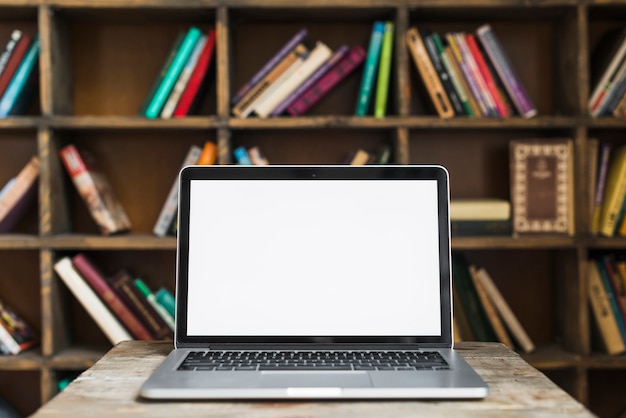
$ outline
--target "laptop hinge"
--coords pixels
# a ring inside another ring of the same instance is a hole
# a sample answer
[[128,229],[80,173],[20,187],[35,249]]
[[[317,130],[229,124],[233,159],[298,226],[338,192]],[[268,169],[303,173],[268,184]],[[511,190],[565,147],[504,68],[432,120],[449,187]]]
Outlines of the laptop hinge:
[[417,350],[437,348],[451,348],[449,344],[359,344],[342,344],[338,343],[328,344],[277,344],[273,343],[265,344],[256,343],[248,344],[237,343],[231,344],[226,343],[210,344],[187,343],[185,344],[177,344],[177,348],[192,348],[216,350]]

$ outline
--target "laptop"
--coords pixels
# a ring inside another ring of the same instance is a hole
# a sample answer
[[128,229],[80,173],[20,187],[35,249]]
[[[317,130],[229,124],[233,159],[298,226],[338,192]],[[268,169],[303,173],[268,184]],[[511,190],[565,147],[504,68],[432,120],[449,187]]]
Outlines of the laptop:
[[442,166],[345,166],[189,166],[180,172],[177,253],[176,324],[174,349],[140,388],[140,397],[151,399],[351,399],[484,398],[489,387],[453,348],[448,173]]

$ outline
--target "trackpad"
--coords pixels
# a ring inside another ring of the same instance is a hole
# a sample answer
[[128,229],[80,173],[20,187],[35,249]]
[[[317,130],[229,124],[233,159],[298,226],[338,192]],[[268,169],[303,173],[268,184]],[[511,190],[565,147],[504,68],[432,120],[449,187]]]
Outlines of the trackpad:
[[287,372],[271,371],[271,372],[262,372],[259,384],[266,388],[356,388],[371,387],[372,385],[368,372],[297,372],[291,371]]

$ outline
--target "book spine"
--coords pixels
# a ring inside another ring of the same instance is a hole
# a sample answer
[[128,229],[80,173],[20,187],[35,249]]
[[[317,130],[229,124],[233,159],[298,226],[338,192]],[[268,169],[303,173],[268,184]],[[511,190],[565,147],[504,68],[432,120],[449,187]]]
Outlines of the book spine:
[[217,158],[217,146],[214,142],[210,141],[206,141],[201,153],[197,161],[197,165],[213,165]]
[[17,44],[23,35],[22,31],[18,30],[13,30],[9,37],[9,39],[6,44],[4,49],[0,55],[0,75],[2,74],[6,67],[9,61],[11,55],[15,49]]
[[528,118],[536,115],[537,111],[511,64],[509,59],[492,29],[490,25],[483,25],[477,29],[477,34],[482,44],[517,110],[521,116]]
[[172,317],[175,317],[175,305],[176,307],[175,299],[171,293],[165,288],[161,288],[156,292],[155,296],[157,300],[168,312]]
[[137,288],[163,320],[170,328],[172,331],[175,330],[175,323],[173,317],[169,313],[163,306],[158,303],[155,296],[141,279],[137,278],[134,283]]
[[348,45],[343,45],[325,62],[307,79],[300,85],[281,103],[272,111],[271,116],[278,116],[281,114],[297,99],[324,75],[346,55],[349,50]]
[[434,68],[438,75],[442,85],[453,107],[455,115],[466,115],[460,99],[455,89],[453,84],[440,56],[435,43],[431,34],[426,35],[422,33],[422,38]]
[[467,44],[465,33],[456,33],[455,35],[459,49],[463,57],[464,62],[466,62],[469,70],[478,87],[478,90],[487,109],[489,117],[498,117],[499,115],[492,97],[481,74],[477,64]]
[[591,226],[591,230],[592,234],[597,235],[600,229],[600,222],[606,182],[609,163],[609,159],[611,151],[611,145],[608,143],[603,143],[601,150],[597,179],[595,189],[594,207],[592,215],[593,216]]
[[33,157],[20,172],[16,177],[14,182],[6,192],[0,201],[0,233],[4,233],[10,231],[17,223],[28,207],[34,202],[37,192],[36,186],[39,175],[39,169],[40,163],[38,157]]
[[231,104],[235,105],[247,95],[253,87],[267,76],[271,71],[275,67],[299,44],[309,35],[307,29],[303,28],[298,32],[262,67],[242,86],[232,99]]
[[152,340],[152,336],[149,332],[108,285],[102,273],[88,260],[84,254],[80,253],[72,257],[72,264],[74,267],[83,278],[99,296],[136,339],[143,340]]
[[316,46],[311,51],[294,73],[288,76],[284,82],[267,98],[258,106],[256,107],[254,112],[261,117],[266,117],[298,87],[303,82],[326,61],[330,58],[332,52],[328,46],[321,42],[317,42]]
[[174,111],[173,116],[176,117],[182,117],[188,115],[194,101],[198,96],[199,89],[205,78],[212,59],[216,41],[216,32],[212,28],[209,32],[203,49],[188,82]]
[[132,340],[132,337],[110,311],[106,307],[91,288],[87,284],[79,273],[75,270],[69,257],[65,257],[55,263],[54,268],[59,276],[108,338],[112,344],[116,344],[122,341],[128,340]]
[[624,352],[626,348],[618,327],[616,318],[612,315],[612,309],[595,261],[589,260],[587,266],[587,274],[588,294],[592,310],[606,349],[609,354],[618,354]]
[[172,89],[182,70],[184,65],[188,59],[202,33],[198,28],[191,27],[183,40],[179,49],[166,74],[154,95],[152,100],[146,110],[144,114],[147,118],[156,118],[159,114]]
[[165,103],[161,112],[161,118],[171,118],[181,96],[187,85],[201,53],[208,37],[203,34],[198,40],[191,54],[185,64],[180,74]]
[[473,34],[467,34],[466,39],[469,49],[472,54],[480,72],[485,82],[486,87],[494,101],[499,116],[504,117],[509,117],[510,115],[508,110],[501,96],[493,76],[487,64],[483,55],[480,50]]
[[[164,237],[167,233],[176,215],[178,206],[178,174],[171,188],[154,227],[153,232],[156,236]],[[186,166],[195,164],[201,155],[202,149],[196,145],[192,145],[187,154],[181,166],[180,170]]]
[[588,103],[588,108],[589,112],[592,116],[597,115],[597,109],[601,106],[605,99],[611,84],[611,82],[619,66],[626,58],[626,42],[623,40],[617,51],[612,58],[607,68],[604,72],[601,78],[593,90]]
[[608,300],[613,317],[616,319],[617,325],[622,341],[626,342],[626,325],[618,304],[617,295],[613,291],[607,267],[603,260],[593,260],[596,264],[602,284],[603,288]]
[[376,21],[373,26],[370,39],[366,60],[364,66],[359,92],[357,97],[356,116],[365,116],[368,110],[377,71],[379,67],[379,62],[385,28],[385,22]]
[[612,114],[615,117],[621,118],[625,118],[626,116],[626,94],[624,94],[615,108]]
[[605,101],[599,108],[597,111],[597,116],[610,116],[619,103],[621,99],[626,93],[626,62],[625,60],[623,67],[620,71],[621,71],[621,75],[619,75],[608,95]]
[[27,53],[18,68],[14,76],[8,86],[4,94],[0,100],[0,117],[5,117],[14,114],[16,105],[20,97],[19,97],[24,91],[25,87],[33,73],[37,71],[38,59],[40,47],[39,37],[36,36],[31,45]]
[[626,147],[623,146],[617,150],[614,157],[609,165],[605,189],[605,196],[602,203],[602,208],[600,218],[600,226],[599,233],[606,237],[612,237],[615,232],[618,220],[618,215],[620,214],[626,194]]
[[406,39],[409,50],[420,75],[429,94],[436,110],[439,116],[443,118],[454,117],[454,110],[446,93],[442,85],[438,75],[430,59],[425,45],[417,28],[413,27],[408,30],[406,34]]
[[253,165],[269,165],[269,164],[268,160],[264,157],[260,150],[258,146],[255,146],[248,149],[248,154]]
[[27,34],[23,34],[10,57],[4,70],[0,75],[0,97],[2,97],[19,66],[30,47],[32,38]]
[[465,86],[462,84],[458,70],[453,64],[453,60],[449,53],[450,51],[445,49],[442,40],[438,33],[433,33],[431,37],[441,61],[449,77],[454,89],[456,92],[463,108],[464,114],[470,116],[474,116],[474,112],[468,100],[468,93]]
[[243,118],[247,117],[252,111],[258,99],[269,89],[271,85],[279,79],[281,75],[291,67],[291,65],[307,52],[306,47],[302,44],[298,44],[294,49],[290,51],[288,55],[281,61],[258,83],[251,89],[248,92],[232,109],[232,113],[236,116]]
[[241,146],[237,148],[233,151],[233,152],[237,162],[240,165],[253,165],[252,161],[251,160],[245,147]]
[[2,347],[3,351],[7,351],[7,354],[11,354],[15,355],[20,353],[22,350],[17,342],[13,338],[10,332],[6,329],[4,325],[4,321],[0,318],[0,343]]
[[322,98],[336,85],[352,72],[364,61],[366,54],[365,50],[360,45],[356,45],[350,49],[345,57],[341,60],[305,92],[294,102],[286,110],[293,116],[301,115],[307,111]]
[[374,110],[374,117],[384,117],[386,112],[391,68],[392,55],[394,34],[395,26],[393,22],[385,22],[385,31],[382,43],[376,90],[376,94]]

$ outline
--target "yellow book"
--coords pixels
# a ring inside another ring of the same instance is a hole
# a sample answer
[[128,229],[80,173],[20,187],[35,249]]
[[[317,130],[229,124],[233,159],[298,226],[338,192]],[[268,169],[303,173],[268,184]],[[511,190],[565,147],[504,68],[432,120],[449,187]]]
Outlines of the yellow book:
[[615,150],[613,157],[610,162],[606,181],[605,192],[600,215],[600,234],[607,237],[612,237],[617,229],[619,217],[626,193],[626,146],[622,146]]
[[595,319],[605,346],[608,353],[613,355],[622,353],[626,350],[616,319],[613,315],[608,296],[604,288],[600,274],[594,261],[589,261],[587,266],[588,286],[588,293],[593,315]]

